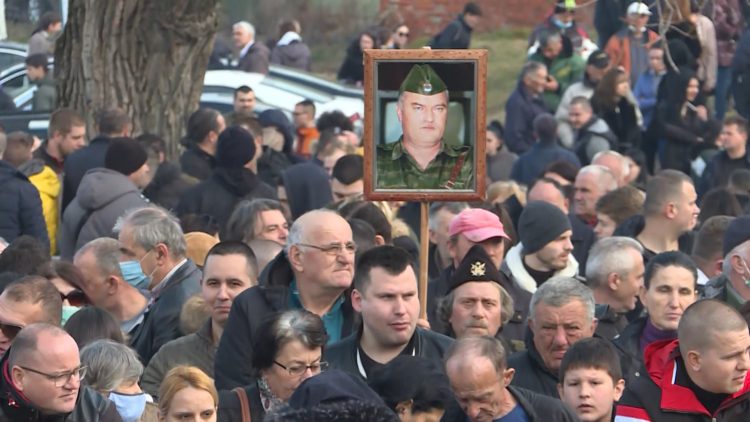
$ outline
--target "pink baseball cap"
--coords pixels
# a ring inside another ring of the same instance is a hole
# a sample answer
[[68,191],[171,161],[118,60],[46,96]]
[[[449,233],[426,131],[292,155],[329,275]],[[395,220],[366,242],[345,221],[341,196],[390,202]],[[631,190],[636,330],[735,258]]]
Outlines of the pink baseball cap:
[[471,241],[476,243],[481,242],[494,237],[501,237],[510,239],[506,233],[502,223],[497,215],[487,210],[475,208],[470,208],[462,211],[451,220],[449,227],[449,236],[453,236],[458,234],[462,234]]

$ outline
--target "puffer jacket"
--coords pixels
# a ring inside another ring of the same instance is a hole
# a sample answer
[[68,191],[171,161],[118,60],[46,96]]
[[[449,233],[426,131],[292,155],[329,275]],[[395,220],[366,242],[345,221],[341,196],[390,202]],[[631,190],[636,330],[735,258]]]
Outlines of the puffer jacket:
[[49,238],[51,255],[56,255],[57,251],[57,233],[59,222],[59,204],[58,200],[61,193],[61,182],[59,177],[55,171],[40,160],[32,160],[20,169],[28,177],[30,182],[36,187],[39,192],[42,205],[42,210]]
[[42,210],[42,205],[39,192],[29,181],[26,176],[7,162],[0,159],[0,237],[9,242],[22,235],[29,235],[39,240],[45,245],[49,244],[48,236]]

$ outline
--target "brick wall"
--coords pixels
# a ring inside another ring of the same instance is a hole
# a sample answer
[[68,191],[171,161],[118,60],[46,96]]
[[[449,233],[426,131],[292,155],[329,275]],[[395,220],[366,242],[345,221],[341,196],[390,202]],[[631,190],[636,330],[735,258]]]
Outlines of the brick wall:
[[[462,12],[465,2],[460,0],[380,0],[380,11],[397,10],[404,18],[407,24],[417,37],[423,35],[431,36],[437,33],[450,21]],[[483,18],[478,30],[483,32],[507,28],[530,28],[543,20],[550,13],[555,2],[554,0],[474,0],[481,8],[483,12]],[[593,13],[593,6],[577,11],[578,18],[585,26],[590,27],[591,17]]]

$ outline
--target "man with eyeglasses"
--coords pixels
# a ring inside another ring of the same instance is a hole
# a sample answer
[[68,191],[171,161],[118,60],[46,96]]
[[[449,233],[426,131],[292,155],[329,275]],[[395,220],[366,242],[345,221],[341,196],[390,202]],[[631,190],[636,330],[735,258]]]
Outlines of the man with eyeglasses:
[[361,314],[362,324],[359,330],[326,350],[324,359],[334,367],[366,379],[374,370],[385,365],[398,356],[406,355],[422,357],[440,363],[445,352],[454,340],[446,336],[417,327],[420,307],[416,274],[408,253],[399,248],[391,246],[380,246],[369,250],[360,256],[351,296],[354,309]]
[[8,350],[20,331],[26,326],[36,323],[44,323],[59,326],[61,321],[62,311],[62,301],[60,293],[54,285],[45,278],[38,276],[26,276],[9,284],[0,295],[0,354],[4,354]]
[[235,298],[215,358],[215,382],[218,389],[229,389],[250,384],[254,379],[251,369],[254,336],[262,319],[272,313],[291,309],[305,309],[320,316],[324,321],[330,344],[350,334],[353,326],[353,310],[350,302],[344,293],[351,285],[354,272],[354,260],[356,245],[352,238],[352,231],[347,221],[331,210],[314,210],[300,216],[291,226],[284,251],[268,264],[259,277],[259,285],[246,290]]
[[119,422],[121,418],[114,404],[89,387],[81,385],[87,369],[81,366],[78,347],[74,339],[60,328],[50,324],[39,323],[30,325],[19,332],[13,346],[0,362],[3,369],[0,379],[0,420],[25,421],[60,420],[71,422],[94,422],[98,421]]

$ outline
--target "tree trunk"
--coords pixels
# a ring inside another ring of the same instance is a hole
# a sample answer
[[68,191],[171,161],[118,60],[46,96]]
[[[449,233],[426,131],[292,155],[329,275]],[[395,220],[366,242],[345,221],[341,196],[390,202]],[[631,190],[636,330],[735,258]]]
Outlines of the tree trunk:
[[149,133],[160,135],[168,143],[168,157],[174,159],[178,154],[179,140],[183,135],[187,117],[198,108],[206,68],[217,28],[217,0],[69,0],[69,19],[62,35],[56,43],[55,68],[58,91],[58,106],[70,107],[83,113],[87,120],[89,133],[93,135],[93,117],[98,110],[114,106],[123,108],[132,117],[134,134]]

